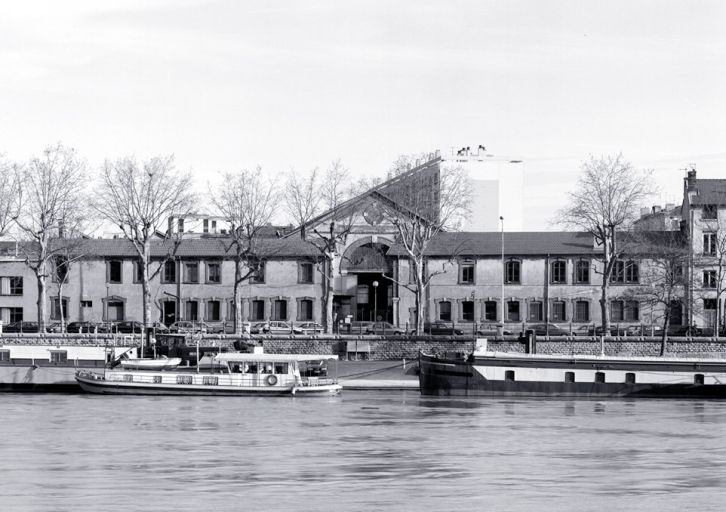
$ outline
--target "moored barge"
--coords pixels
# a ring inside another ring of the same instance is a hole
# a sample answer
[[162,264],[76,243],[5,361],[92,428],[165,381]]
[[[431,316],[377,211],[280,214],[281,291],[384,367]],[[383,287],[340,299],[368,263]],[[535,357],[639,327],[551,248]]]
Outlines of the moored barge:
[[422,395],[483,397],[573,397],[592,398],[615,397],[704,398],[726,398],[726,359],[675,359],[659,357],[622,357],[579,355],[552,355],[488,352],[475,352],[467,356],[420,354],[419,388]]
[[166,370],[127,369],[121,368],[105,369],[101,372],[82,370],[77,372],[76,380],[84,391],[99,394],[154,395],[254,395],[265,396],[288,395],[334,395],[340,393],[342,386],[333,378],[301,376],[299,363],[305,361],[318,361],[322,359],[337,359],[337,356],[329,355],[268,354],[260,353],[220,353],[201,360],[199,366]]

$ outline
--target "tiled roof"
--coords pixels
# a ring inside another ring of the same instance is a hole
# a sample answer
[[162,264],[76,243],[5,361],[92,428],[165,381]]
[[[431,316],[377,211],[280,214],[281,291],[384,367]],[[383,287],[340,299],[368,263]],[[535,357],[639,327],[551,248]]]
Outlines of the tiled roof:
[[726,179],[697,179],[695,181],[697,192],[693,200],[692,205],[698,205],[710,204],[721,205],[726,205]]
[[[174,252],[174,240],[160,240],[152,243],[151,257],[164,257],[171,254],[181,257],[221,257],[234,255],[234,248],[230,248],[230,238],[211,238],[207,239],[192,239],[182,240]],[[66,240],[66,242],[74,244],[73,252],[84,253],[90,256],[106,258],[114,257],[119,258],[135,258],[137,254],[133,244],[127,239],[119,238],[117,239],[98,239]],[[319,251],[309,243],[299,238],[264,238],[259,240],[258,245],[260,253],[263,257],[294,257],[319,256]],[[0,254],[10,255],[15,253],[15,242],[0,242]]]
[[[504,232],[504,250],[505,256],[559,255],[580,255],[595,254],[600,252],[594,248],[593,236],[585,232]],[[447,232],[438,234],[431,242],[427,251],[428,256],[502,256],[502,234],[498,232]],[[401,256],[405,255],[403,248],[399,246],[390,248],[389,254],[396,256]]]

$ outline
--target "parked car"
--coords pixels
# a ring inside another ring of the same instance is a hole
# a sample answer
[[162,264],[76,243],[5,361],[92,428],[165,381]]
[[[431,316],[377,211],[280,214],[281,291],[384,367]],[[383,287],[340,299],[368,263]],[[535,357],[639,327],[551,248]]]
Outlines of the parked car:
[[536,336],[567,336],[570,334],[569,329],[562,328],[559,325],[550,323],[551,324],[539,324],[527,326],[526,329],[534,330]]
[[46,332],[51,333],[62,333],[63,331],[63,324],[60,322],[54,322],[46,326]]
[[[498,331],[496,327],[482,327],[476,330],[476,336],[491,337],[495,337],[498,335]],[[511,329],[504,328],[502,331],[502,335],[507,336],[515,335]]]
[[71,322],[67,325],[66,332],[71,333],[104,333],[109,331],[109,327],[105,324],[92,322]]
[[303,334],[303,331],[298,327],[294,327],[286,322],[282,321],[271,321],[264,324],[262,332],[266,334]]
[[366,334],[387,335],[385,334],[399,335],[404,334],[404,329],[387,322],[374,322],[366,328],[365,332]]
[[155,332],[160,333],[169,333],[169,327],[164,324],[160,322],[153,322],[149,327],[154,329]]
[[37,322],[20,321],[11,323],[3,327],[3,332],[8,333],[39,333],[39,326]]
[[656,326],[644,325],[631,325],[633,326],[628,326],[625,330],[627,336],[660,336],[662,333],[662,326]]
[[208,328],[207,324],[203,322],[183,321],[179,321],[174,323],[168,328],[171,333],[185,334],[196,334],[200,333],[204,334],[208,332]]
[[436,321],[438,322],[426,323],[425,322],[423,330],[424,334],[437,335],[463,335],[464,331],[459,328],[455,328],[453,323],[449,322],[441,321]]
[[679,325],[669,325],[668,330],[668,335],[676,337],[695,336],[702,336],[703,332],[701,328],[697,326]]
[[365,334],[367,328],[375,322],[369,321],[354,321],[347,324],[345,323],[341,324],[338,331],[342,334]]
[[606,333],[602,325],[590,325],[586,325],[579,328],[572,333],[579,336],[627,336],[627,328],[625,327],[610,326],[609,333],[610,334]]
[[139,322],[135,321],[124,321],[122,322],[118,322],[111,325],[110,330],[112,332],[123,333],[128,334],[132,333],[139,334],[143,332],[143,324]]
[[324,329],[322,325],[316,322],[305,322],[297,324],[296,323],[296,327],[301,330],[303,334],[314,334],[323,333]]

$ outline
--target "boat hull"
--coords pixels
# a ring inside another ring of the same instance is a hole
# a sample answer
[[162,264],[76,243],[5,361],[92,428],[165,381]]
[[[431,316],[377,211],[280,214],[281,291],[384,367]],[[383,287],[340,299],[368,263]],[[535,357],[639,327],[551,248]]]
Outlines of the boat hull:
[[193,384],[188,385],[171,383],[169,384],[138,382],[111,381],[104,379],[102,375],[88,372],[79,372],[76,376],[76,381],[83,391],[95,394],[118,395],[157,395],[180,396],[270,396],[326,396],[338,394],[343,387],[337,384],[323,384],[315,386],[229,386],[217,385],[213,386]]
[[726,362],[717,363],[688,361],[653,361],[616,359],[538,358],[508,357],[500,355],[496,357],[471,357],[467,360],[420,354],[419,388],[422,395],[444,396],[491,397],[556,397],[575,398],[640,397],[663,398],[726,398],[726,374]]
[[182,360],[181,358],[171,358],[169,359],[132,359],[122,360],[120,363],[122,368],[132,370],[145,370],[154,371],[169,370],[177,368],[181,364]]

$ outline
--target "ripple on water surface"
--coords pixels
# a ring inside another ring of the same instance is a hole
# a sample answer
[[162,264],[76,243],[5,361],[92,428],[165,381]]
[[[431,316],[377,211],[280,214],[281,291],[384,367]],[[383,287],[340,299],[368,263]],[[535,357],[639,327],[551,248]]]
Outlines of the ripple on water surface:
[[288,510],[555,510],[721,510],[726,490],[726,401],[630,401],[481,400],[420,397],[417,393],[349,392],[332,398],[168,397],[121,397],[5,394],[0,426],[1,510],[85,510],[102,502],[104,510]]

